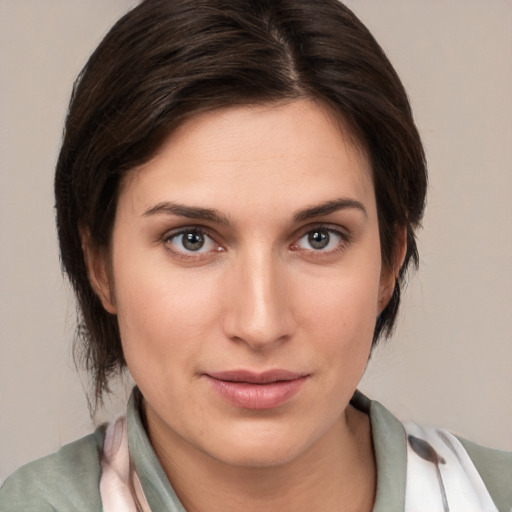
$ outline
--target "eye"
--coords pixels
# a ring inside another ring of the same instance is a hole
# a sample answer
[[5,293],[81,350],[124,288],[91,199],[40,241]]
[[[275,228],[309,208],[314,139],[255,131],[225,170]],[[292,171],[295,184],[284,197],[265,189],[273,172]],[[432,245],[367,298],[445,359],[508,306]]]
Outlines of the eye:
[[174,252],[184,254],[198,254],[211,252],[221,250],[221,249],[215,241],[203,231],[197,228],[191,228],[167,235],[164,240],[167,247]]
[[329,252],[338,250],[343,248],[348,241],[348,236],[334,229],[324,227],[320,227],[309,231],[302,236],[293,246],[294,249],[299,249],[318,252]]

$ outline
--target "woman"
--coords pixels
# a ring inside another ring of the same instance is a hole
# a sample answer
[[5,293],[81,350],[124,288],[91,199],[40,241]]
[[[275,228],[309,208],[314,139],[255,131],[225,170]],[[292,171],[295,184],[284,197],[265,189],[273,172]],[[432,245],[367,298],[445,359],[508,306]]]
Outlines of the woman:
[[56,173],[57,220],[63,265],[74,287],[81,309],[87,364],[95,380],[95,397],[100,402],[112,375],[127,366],[137,385],[124,418],[15,473],[0,490],[0,503],[9,510],[211,510],[508,510],[512,504],[510,487],[511,455],[484,449],[443,432],[403,426],[381,406],[355,391],[376,341],[392,330],[400,300],[400,287],[409,266],[418,260],[414,235],[424,209],[426,174],[423,150],[402,84],[376,42],[350,11],[336,1],[161,1],[147,0],[120,20],[93,54],[75,87]]

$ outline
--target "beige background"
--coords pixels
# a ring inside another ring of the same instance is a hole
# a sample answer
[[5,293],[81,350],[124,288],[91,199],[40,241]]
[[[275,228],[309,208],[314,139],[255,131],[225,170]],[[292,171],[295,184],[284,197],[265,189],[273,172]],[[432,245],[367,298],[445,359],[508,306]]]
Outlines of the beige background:
[[[512,2],[508,0],[352,0],[348,3],[369,27],[391,58],[407,87],[427,151],[430,167],[430,193],[428,210],[420,238],[421,270],[411,281],[396,336],[375,354],[361,389],[383,402],[403,419],[445,426],[457,433],[487,445],[512,451]],[[49,452],[92,429],[83,390],[84,377],[76,374],[70,354],[74,320],[74,305],[60,274],[53,218],[53,170],[72,81],[106,30],[134,0],[0,0],[0,481],[22,463]]]

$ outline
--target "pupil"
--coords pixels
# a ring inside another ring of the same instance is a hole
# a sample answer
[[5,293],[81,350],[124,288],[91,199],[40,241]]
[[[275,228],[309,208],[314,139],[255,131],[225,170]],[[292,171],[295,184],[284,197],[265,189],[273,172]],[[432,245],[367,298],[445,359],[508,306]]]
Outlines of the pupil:
[[330,238],[328,233],[324,231],[314,231],[308,235],[308,240],[311,246],[316,249],[321,249],[325,248],[328,244]]
[[185,248],[192,251],[196,251],[202,248],[204,244],[204,237],[200,233],[192,232],[193,233],[188,233],[183,236],[183,244]]

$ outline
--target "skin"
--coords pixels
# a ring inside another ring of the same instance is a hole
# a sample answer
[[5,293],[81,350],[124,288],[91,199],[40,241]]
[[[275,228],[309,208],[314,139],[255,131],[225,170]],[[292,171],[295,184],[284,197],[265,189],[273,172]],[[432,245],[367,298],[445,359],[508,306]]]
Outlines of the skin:
[[[343,128],[321,106],[305,99],[284,104],[238,107],[202,114],[188,121],[172,134],[152,161],[131,173],[120,193],[109,258],[94,249],[87,249],[91,280],[108,311],[118,316],[123,348],[129,370],[144,396],[144,410],[149,436],[163,468],[188,511],[282,510],[371,510],[375,493],[375,465],[368,417],[348,405],[368,362],[376,318],[392,294],[397,269],[382,269],[376,203],[368,159]],[[205,373],[239,369],[259,372],[281,368],[307,376],[299,391],[281,406],[257,411],[232,405],[213,389]],[[176,205],[214,210],[218,217],[198,218]],[[183,232],[204,237],[204,245],[184,246]],[[342,200],[338,208],[312,216],[311,208]],[[325,247],[312,246],[315,231],[330,240]]]

